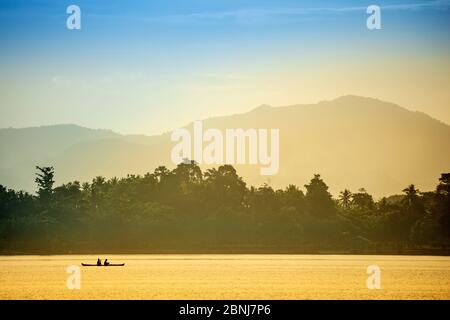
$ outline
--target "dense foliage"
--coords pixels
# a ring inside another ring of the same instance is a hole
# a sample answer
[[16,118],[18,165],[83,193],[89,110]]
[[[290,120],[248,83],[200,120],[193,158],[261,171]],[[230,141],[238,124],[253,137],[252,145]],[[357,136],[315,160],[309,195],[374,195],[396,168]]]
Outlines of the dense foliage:
[[194,162],[179,164],[173,171],[163,166],[143,176],[130,175],[123,179],[97,177],[90,183],[81,184],[77,181],[54,187],[54,171],[52,167],[37,168],[37,196],[21,191],[8,190],[0,184],[0,251],[5,252],[97,252],[101,251],[128,252],[310,252],[334,250],[385,252],[424,248],[448,248],[450,241],[450,174],[443,174],[435,191],[421,193],[412,185],[405,188],[402,195],[396,195],[376,201],[363,189],[353,193],[348,190],[342,191],[337,199],[333,199],[320,175],[315,175],[303,191],[293,184],[282,190],[275,190],[268,185],[249,188],[231,165],[225,165],[203,172]]

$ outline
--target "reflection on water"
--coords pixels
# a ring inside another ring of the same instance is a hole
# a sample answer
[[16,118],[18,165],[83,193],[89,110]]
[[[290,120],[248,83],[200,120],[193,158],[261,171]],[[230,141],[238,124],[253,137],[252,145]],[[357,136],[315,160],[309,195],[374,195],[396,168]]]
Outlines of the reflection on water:
[[[58,256],[0,256],[0,299],[6,299],[450,299],[450,257],[325,255],[96,255],[62,255]],[[98,257],[107,258],[111,263],[126,262],[126,267],[81,267],[81,290],[69,290],[65,284],[69,274],[65,272],[69,265],[78,265],[82,262],[95,263]],[[370,290],[366,288],[367,267],[374,264],[381,268],[381,290]]]

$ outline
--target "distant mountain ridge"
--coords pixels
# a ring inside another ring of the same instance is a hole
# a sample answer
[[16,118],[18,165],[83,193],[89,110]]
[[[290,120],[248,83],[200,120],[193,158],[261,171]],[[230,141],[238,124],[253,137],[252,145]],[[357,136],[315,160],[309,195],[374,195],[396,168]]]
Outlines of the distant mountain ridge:
[[[414,183],[423,191],[433,189],[441,172],[450,172],[450,126],[423,113],[410,111],[397,105],[376,99],[353,96],[345,96],[329,101],[323,101],[316,104],[275,107],[263,105],[246,113],[207,119],[203,121],[204,128],[276,128],[280,129],[280,172],[270,178],[259,175],[259,166],[236,165],[238,171],[249,184],[258,185],[268,183],[275,187],[283,187],[289,184],[305,185],[315,172],[321,174],[334,194],[346,187],[354,191],[362,187],[377,196],[399,193],[407,184]],[[0,184],[17,189],[34,190],[34,165],[55,165],[57,184],[73,180],[88,181],[98,175],[109,177],[152,172],[157,165],[175,166],[170,162],[170,150],[175,143],[170,141],[170,133],[152,136],[121,135],[110,130],[95,130],[72,125],[59,125],[20,129],[0,129]],[[186,128],[193,128],[191,123]]]
[[0,129],[0,148],[3,151],[0,155],[0,168],[7,168],[15,164],[22,159],[34,159],[38,161],[58,154],[68,146],[85,141],[89,141],[107,138],[117,138],[121,136],[110,130],[90,129],[71,124],[60,125],[33,127],[20,129],[10,128],[4,129]]

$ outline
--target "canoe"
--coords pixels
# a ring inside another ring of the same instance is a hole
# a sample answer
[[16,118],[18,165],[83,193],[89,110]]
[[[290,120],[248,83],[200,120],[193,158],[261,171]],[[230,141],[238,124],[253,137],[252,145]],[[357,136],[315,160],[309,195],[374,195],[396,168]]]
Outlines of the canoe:
[[102,267],[117,266],[124,266],[125,264],[126,263],[119,264],[115,264],[103,265],[91,264],[87,264],[83,263],[80,265],[85,266],[97,266]]

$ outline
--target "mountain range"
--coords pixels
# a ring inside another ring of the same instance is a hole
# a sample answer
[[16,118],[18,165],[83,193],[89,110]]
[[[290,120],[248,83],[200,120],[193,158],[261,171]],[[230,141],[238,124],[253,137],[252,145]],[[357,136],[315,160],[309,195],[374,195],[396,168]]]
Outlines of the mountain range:
[[[227,128],[251,128],[280,129],[280,168],[278,174],[269,177],[259,175],[259,165],[236,165],[237,170],[247,183],[257,186],[266,183],[276,188],[294,184],[302,187],[318,172],[330,187],[333,195],[346,188],[355,191],[362,187],[377,197],[398,193],[409,184],[414,183],[421,191],[434,190],[441,173],[450,171],[450,126],[423,113],[410,111],[397,105],[376,99],[349,95],[315,104],[274,107],[264,105],[245,113],[207,119],[203,121],[203,128],[217,128],[223,130]],[[0,183],[10,188],[35,191],[34,174],[36,165],[51,165],[55,167],[57,184],[75,180],[90,181],[96,176],[102,175],[108,178],[151,172],[160,164],[171,168],[175,166],[170,159],[171,148],[177,143],[171,141],[169,133],[154,136],[136,135],[122,135],[109,130],[90,129],[71,124],[25,128],[0,128]],[[192,130],[192,123],[185,127]]]

